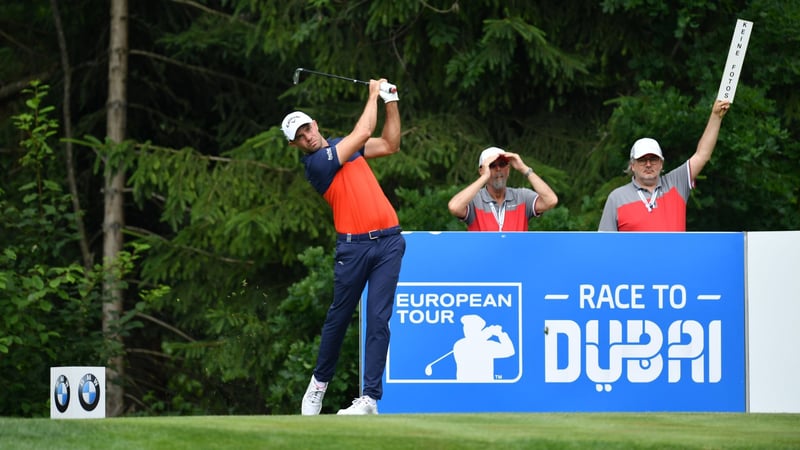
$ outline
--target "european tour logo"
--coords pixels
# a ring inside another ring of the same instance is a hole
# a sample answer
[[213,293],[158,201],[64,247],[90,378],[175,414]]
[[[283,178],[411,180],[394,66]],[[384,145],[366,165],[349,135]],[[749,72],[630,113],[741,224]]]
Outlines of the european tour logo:
[[522,284],[517,282],[471,282],[467,283],[451,282],[399,282],[396,290],[393,315],[390,324],[392,335],[387,361],[386,383],[514,383],[522,377]]

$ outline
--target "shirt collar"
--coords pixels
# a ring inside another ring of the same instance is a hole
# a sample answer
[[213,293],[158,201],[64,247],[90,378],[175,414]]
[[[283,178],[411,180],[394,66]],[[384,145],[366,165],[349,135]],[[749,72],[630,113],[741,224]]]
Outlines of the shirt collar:
[[[487,203],[496,203],[493,196],[488,192],[488,189],[485,185],[479,192],[483,201]],[[510,188],[506,187],[504,195],[504,199],[503,202],[507,202],[512,200],[512,194]]]
[[[634,187],[638,190],[648,190],[648,189],[640,185],[635,179],[635,177],[632,177],[631,181]],[[659,176],[658,181],[658,182],[654,188],[654,192],[657,189],[661,188],[661,176]]]

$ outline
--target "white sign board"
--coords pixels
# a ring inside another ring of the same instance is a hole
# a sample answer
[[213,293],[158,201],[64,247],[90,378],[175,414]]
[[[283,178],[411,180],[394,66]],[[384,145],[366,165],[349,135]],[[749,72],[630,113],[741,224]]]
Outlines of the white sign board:
[[51,405],[51,418],[66,419],[105,418],[106,386],[106,380],[105,367],[82,367],[73,366],[69,367],[50,367]]
[[753,22],[739,19],[736,24],[729,51],[725,67],[717,96],[717,100],[727,100],[733,102],[738,82],[750,37],[753,25]]
[[795,321],[800,315],[800,279],[797,275],[800,261],[800,231],[747,232],[747,269],[748,320],[747,325],[748,349],[749,413],[800,413],[800,359],[797,344],[800,340],[800,329]]

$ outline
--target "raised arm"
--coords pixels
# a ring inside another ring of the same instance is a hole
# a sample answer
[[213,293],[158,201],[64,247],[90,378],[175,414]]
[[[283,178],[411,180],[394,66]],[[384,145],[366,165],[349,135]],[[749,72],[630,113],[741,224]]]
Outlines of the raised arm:
[[386,115],[381,137],[377,138],[371,138],[367,141],[365,149],[365,158],[372,158],[390,155],[398,152],[400,148],[401,134],[401,122],[399,110],[399,99],[396,91],[396,87],[388,85],[395,89],[394,93],[387,94],[385,90],[381,90],[380,95],[385,100]]
[[730,102],[726,100],[715,100],[709,119],[703,134],[698,143],[696,152],[689,158],[690,170],[693,181],[702,170],[710,159],[716,144],[721,126],[722,120],[730,106]]
[[[479,170],[480,175],[475,181],[452,197],[448,203],[448,210],[452,215],[461,220],[465,219],[467,214],[467,208],[470,202],[478,193],[483,186],[487,183],[490,178],[490,170],[486,167],[481,167]],[[488,160],[485,166],[486,166],[490,163]]]
[[351,158],[353,154],[367,143],[375,129],[377,121],[377,99],[379,96],[379,87],[381,82],[385,82],[385,78],[380,80],[370,80],[369,85],[369,96],[363,111],[361,115],[350,134],[344,137],[337,145],[337,151],[340,164],[343,164]]

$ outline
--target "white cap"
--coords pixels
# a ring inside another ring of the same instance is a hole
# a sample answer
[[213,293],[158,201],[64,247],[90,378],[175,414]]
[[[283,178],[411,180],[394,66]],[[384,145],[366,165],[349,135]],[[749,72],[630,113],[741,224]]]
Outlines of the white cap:
[[296,111],[289,114],[283,119],[281,128],[289,142],[295,139],[298,128],[313,121],[311,117],[304,113],[299,111]]
[[504,150],[497,147],[489,147],[482,151],[479,158],[479,168],[483,165],[484,160],[493,155],[499,154],[500,156],[506,152]]
[[631,159],[637,159],[648,154],[653,154],[659,157],[663,162],[664,158],[661,149],[657,141],[651,138],[641,138],[634,143],[631,149],[630,156]]

